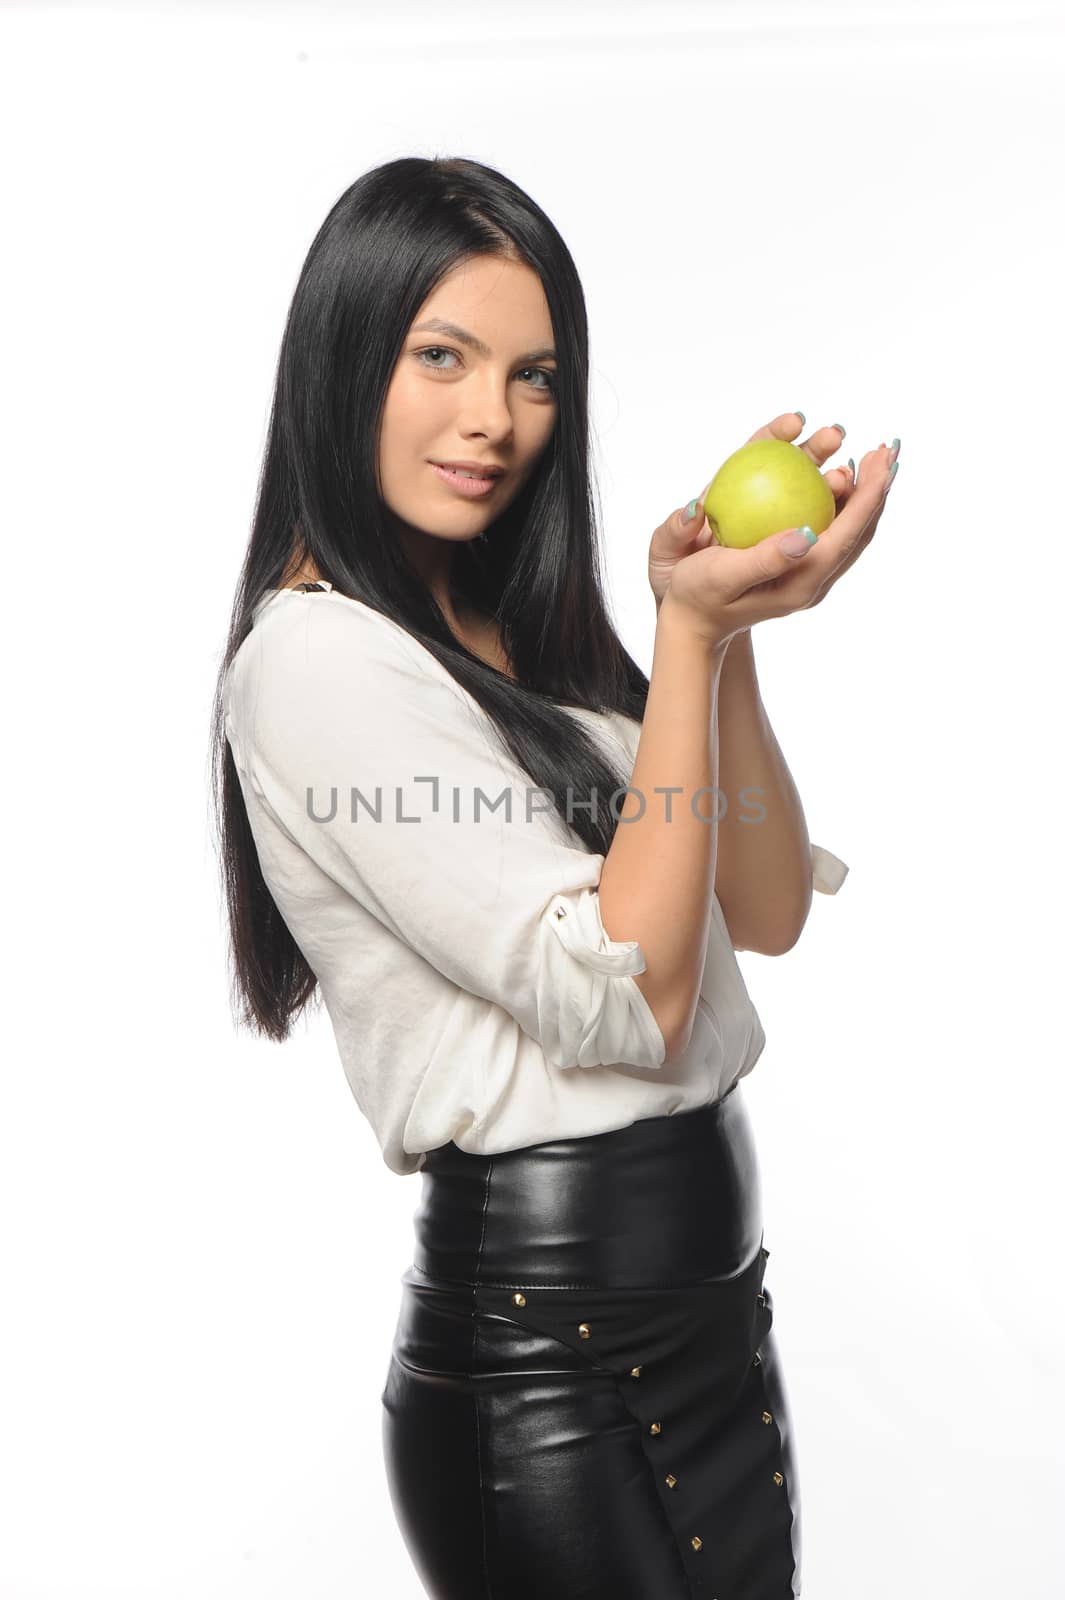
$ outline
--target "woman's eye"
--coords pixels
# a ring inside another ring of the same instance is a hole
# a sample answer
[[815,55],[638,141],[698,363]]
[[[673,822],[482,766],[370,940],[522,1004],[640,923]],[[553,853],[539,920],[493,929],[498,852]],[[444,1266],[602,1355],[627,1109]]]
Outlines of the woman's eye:
[[[432,356],[444,356],[451,355],[461,361],[458,352],[444,347],[429,347],[414,353],[416,357],[431,369],[442,370],[454,370],[442,366],[437,362],[428,362],[423,359]],[[532,366],[520,369],[521,373],[537,373],[546,381],[542,384],[534,384],[530,387],[546,389],[553,391],[555,386],[554,375],[549,369]]]
[[[433,347],[416,352],[416,357],[420,360],[428,356],[443,355],[456,355],[456,352],[445,350],[439,347]],[[435,366],[438,363],[428,363]]]

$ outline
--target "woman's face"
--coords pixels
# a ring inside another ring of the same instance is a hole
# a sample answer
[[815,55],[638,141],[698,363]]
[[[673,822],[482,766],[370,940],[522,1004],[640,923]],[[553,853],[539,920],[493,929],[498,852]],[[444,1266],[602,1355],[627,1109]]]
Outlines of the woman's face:
[[[380,455],[381,492],[388,508],[415,532],[453,543],[469,541],[484,532],[526,485],[549,441],[558,414],[552,383],[557,369],[551,320],[540,278],[524,263],[493,256],[470,259],[452,270],[417,311],[398,358],[383,408]],[[486,495],[474,499],[459,492],[429,464],[459,461],[498,465],[505,469]],[[471,334],[483,348],[470,347],[453,331],[421,326],[437,318]]]

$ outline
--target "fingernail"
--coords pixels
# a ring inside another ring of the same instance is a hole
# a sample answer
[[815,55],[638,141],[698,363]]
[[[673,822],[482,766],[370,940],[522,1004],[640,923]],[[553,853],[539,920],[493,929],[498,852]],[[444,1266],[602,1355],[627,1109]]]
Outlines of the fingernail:
[[801,411],[797,410],[793,413],[800,417],[801,423],[804,427],[806,424],[806,417]]
[[852,477],[856,475],[856,468],[855,463],[853,458],[848,458],[848,464],[851,470]]
[[890,489],[895,479],[899,463],[896,461],[892,463],[885,481],[883,492],[886,494]]
[[841,434],[842,439],[846,437],[846,431],[841,424],[836,424],[830,425],[838,430]]
[[683,514],[682,521],[687,523],[694,519],[698,508],[699,502],[698,498],[693,498],[686,507]]
[[791,530],[779,540],[780,548],[786,553],[793,556],[803,555],[816,540],[818,536],[811,527],[805,525],[800,528]]

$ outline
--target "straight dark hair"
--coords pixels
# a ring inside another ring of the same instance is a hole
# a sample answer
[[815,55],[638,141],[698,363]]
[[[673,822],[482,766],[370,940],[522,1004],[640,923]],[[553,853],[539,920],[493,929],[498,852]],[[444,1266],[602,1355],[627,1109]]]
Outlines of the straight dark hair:
[[[210,754],[212,795],[229,932],[233,998],[244,1024],[279,1042],[315,992],[317,979],[272,900],[261,869],[225,727],[225,679],[231,661],[250,631],[255,605],[307,556],[336,591],[381,612],[428,649],[486,712],[506,749],[535,785],[554,795],[557,811],[590,852],[607,854],[623,806],[625,780],[565,705],[617,711],[643,721],[649,680],[623,646],[607,613],[601,569],[600,515],[589,455],[589,342],[584,296],[574,262],[558,231],[535,201],[499,171],[469,159],[408,157],[369,170],[339,197],[314,238],[297,281],[283,334],[251,533],[236,593],[213,705]],[[538,274],[548,303],[558,353],[555,427],[536,471],[519,495],[477,539],[455,546],[452,585],[478,611],[494,619],[518,682],[482,661],[459,641],[391,528],[377,469],[381,417],[393,370],[415,315],[444,276],[467,259],[487,256],[522,261]]]

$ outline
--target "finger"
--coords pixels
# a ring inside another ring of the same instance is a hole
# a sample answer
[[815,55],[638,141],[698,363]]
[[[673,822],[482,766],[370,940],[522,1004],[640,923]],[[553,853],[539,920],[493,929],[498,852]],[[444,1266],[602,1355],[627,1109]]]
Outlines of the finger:
[[[886,445],[862,458],[858,483],[851,491],[840,514],[826,533],[844,532],[843,557],[825,570],[824,581],[814,598],[813,604],[858,558],[873,537],[887,502],[884,486],[888,481],[890,460]],[[852,516],[856,519],[853,526],[847,526]]]
[[875,516],[877,521],[882,510],[885,486],[889,480],[889,453],[885,445],[862,456],[856,482],[844,498],[833,521],[819,538],[818,545],[824,544],[832,559],[832,571],[836,570],[841,556],[846,558],[862,537],[867,523]]
[[690,526],[697,531],[693,547],[695,549],[703,549],[710,543],[716,541],[711,525],[705,517],[704,502],[712,480],[705,485],[698,498],[698,508],[696,516]]
[[888,497],[882,494],[880,498],[880,504],[864,527],[860,536],[842,562],[830,571],[814,596],[810,604],[816,604],[823,596],[854,563],[859,558],[873,538]]
[[688,505],[677,507],[654,532],[651,543],[649,557],[652,562],[668,562],[673,561],[691,552],[700,533],[704,531],[705,521],[701,495],[694,500],[694,516],[687,520]]
[[845,437],[845,431],[838,425],[831,425],[819,429],[799,446],[819,468],[832,455],[839,450]]
[[872,478],[881,485],[885,481],[891,462],[889,448],[883,441],[876,450],[868,452],[859,465],[859,471],[855,487],[861,487]]
[[[838,423],[817,429],[810,437],[797,447],[801,449],[820,467],[830,456],[838,451],[845,437],[845,431]],[[755,432],[746,443],[764,439],[781,439],[794,444],[805,423],[801,413],[793,412],[780,415]]]
[[793,443],[804,426],[804,419],[801,413],[789,412],[780,415],[753,433],[746,442],[751,443],[761,440],[780,439]]
[[851,466],[834,468],[823,475],[831,490],[836,504],[836,515],[853,492],[855,485],[855,480]]

